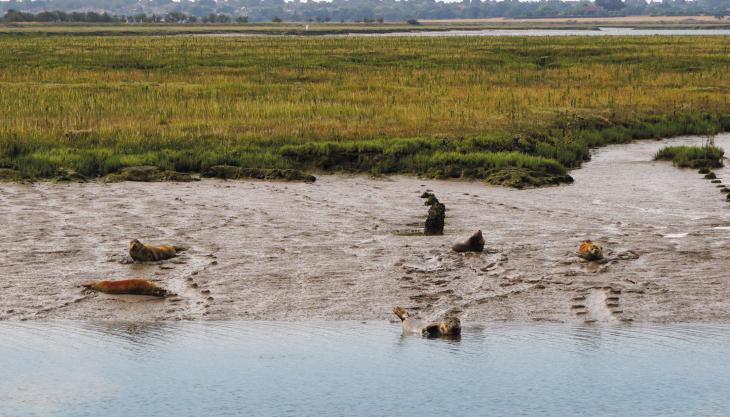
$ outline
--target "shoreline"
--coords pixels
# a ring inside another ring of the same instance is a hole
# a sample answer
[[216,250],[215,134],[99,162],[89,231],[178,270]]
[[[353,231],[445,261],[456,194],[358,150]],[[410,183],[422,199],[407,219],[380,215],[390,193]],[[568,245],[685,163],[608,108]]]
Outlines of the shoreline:
[[[322,176],[315,184],[206,180],[193,184],[148,183],[11,185],[0,187],[5,228],[0,238],[14,244],[6,249],[6,266],[2,275],[6,295],[0,303],[0,320],[39,320],[76,319],[110,321],[247,320],[392,320],[390,309],[399,304],[429,319],[450,311],[458,313],[465,325],[483,323],[592,322],[601,323],[713,323],[730,321],[727,301],[730,291],[722,256],[730,246],[730,212],[713,185],[693,170],[680,170],[665,162],[650,161],[658,146],[698,142],[701,138],[679,138],[661,142],[647,141],[596,149],[590,162],[574,173],[577,182],[569,186],[519,190],[488,186],[474,181],[438,181],[399,176],[375,179],[358,176]],[[82,280],[149,277],[177,294],[179,299],[152,300],[135,296],[84,295],[77,286]],[[145,264],[120,264],[130,238],[152,243],[183,244],[191,249],[168,262]],[[447,207],[445,236],[396,236],[396,230],[421,227],[427,211],[419,197],[429,187]],[[480,227],[488,244],[482,256],[455,254],[450,249],[451,243]],[[604,243],[609,263],[592,265],[575,257],[576,244],[585,237]],[[575,298],[586,297],[587,313],[577,315]],[[718,146],[730,145],[730,134],[717,136]],[[718,177],[730,177],[728,167],[718,171]]]
[[[169,31],[147,31],[125,30],[115,31],[101,30],[71,31],[67,30],[29,31],[0,30],[0,37],[25,36],[54,36],[103,37],[126,36],[163,37],[295,37],[363,37],[376,36],[380,37],[419,36],[574,36],[671,36],[730,36],[730,24],[715,25],[683,24],[670,26],[647,25],[591,26],[549,26],[527,27],[516,26],[458,27],[423,27],[392,29],[359,29],[310,31],[304,29],[282,30],[233,30],[187,31],[183,30]],[[613,29],[617,33],[610,33]]]
[[709,16],[635,16],[618,18],[614,17],[594,18],[501,18],[440,20],[428,19],[419,20],[420,24],[408,24],[403,22],[365,23],[340,23],[288,22],[273,24],[269,22],[260,22],[241,24],[208,24],[144,23],[140,24],[55,22],[49,23],[20,22],[16,23],[0,23],[0,36],[30,36],[34,35],[57,36],[301,36],[305,37],[316,36],[401,35],[410,33],[427,32],[435,33],[457,31],[549,31],[599,31],[603,28],[649,30],[710,30],[715,29],[726,30],[730,29],[730,19],[719,20]]

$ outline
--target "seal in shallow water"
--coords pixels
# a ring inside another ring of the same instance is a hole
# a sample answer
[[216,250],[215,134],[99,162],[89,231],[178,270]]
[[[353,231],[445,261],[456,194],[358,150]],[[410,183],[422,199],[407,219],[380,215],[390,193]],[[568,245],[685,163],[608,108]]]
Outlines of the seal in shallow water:
[[476,232],[472,234],[469,238],[456,242],[452,247],[453,250],[457,252],[482,252],[484,248],[485,242],[481,230],[477,230]]
[[184,250],[184,248],[168,245],[155,246],[155,245],[142,244],[139,240],[135,239],[129,242],[129,254],[132,259],[136,261],[146,262],[151,261],[158,261],[172,258],[177,256],[177,252]]
[[448,317],[446,320],[427,323],[417,319],[411,318],[409,313],[401,307],[396,306],[393,311],[402,321],[403,329],[403,334],[420,334],[427,337],[443,337],[447,338],[460,336],[461,330],[460,320],[455,317]]
[[160,287],[154,282],[145,279],[137,278],[132,279],[118,280],[108,280],[92,281],[82,284],[85,288],[109,294],[123,294],[144,295],[162,297],[168,295],[168,291]]

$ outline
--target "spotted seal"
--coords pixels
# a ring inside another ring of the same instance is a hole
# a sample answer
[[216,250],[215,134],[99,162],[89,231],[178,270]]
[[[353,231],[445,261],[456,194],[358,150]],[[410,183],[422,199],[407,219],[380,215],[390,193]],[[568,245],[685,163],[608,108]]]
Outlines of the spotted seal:
[[403,327],[403,334],[420,334],[426,337],[435,338],[439,337],[450,338],[459,337],[461,333],[461,327],[460,320],[456,317],[451,316],[442,321],[429,322],[427,323],[418,319],[411,318],[409,313],[402,307],[397,306],[393,309],[393,313],[401,319]]

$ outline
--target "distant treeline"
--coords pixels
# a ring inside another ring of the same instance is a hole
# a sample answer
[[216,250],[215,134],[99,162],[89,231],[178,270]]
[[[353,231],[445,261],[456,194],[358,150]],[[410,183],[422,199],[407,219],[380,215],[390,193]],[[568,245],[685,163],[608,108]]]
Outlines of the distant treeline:
[[449,3],[431,0],[336,0],[331,1],[237,0],[182,0],[178,1],[166,0],[13,0],[0,3],[0,14],[4,22],[97,22],[120,23],[153,22],[192,23],[220,23],[258,21],[404,21],[416,19],[434,19],[512,17],[575,17],[641,15],[663,15],[672,16],[708,15],[720,18],[730,15],[730,0],[666,0],[648,3],[644,0],[582,0],[572,1],[546,0],[531,2],[515,0],[494,1],[465,0]]
[[178,12],[172,12],[162,15],[139,13],[134,15],[128,16],[111,15],[106,12],[99,13],[95,12],[72,12],[68,13],[61,11],[46,11],[37,13],[21,12],[14,10],[8,10],[1,20],[5,22],[78,22],[101,23],[161,23],[165,22],[174,23],[229,23],[233,22],[242,23],[248,23],[248,17],[242,16],[232,17],[228,15],[212,13],[206,16],[200,17]]

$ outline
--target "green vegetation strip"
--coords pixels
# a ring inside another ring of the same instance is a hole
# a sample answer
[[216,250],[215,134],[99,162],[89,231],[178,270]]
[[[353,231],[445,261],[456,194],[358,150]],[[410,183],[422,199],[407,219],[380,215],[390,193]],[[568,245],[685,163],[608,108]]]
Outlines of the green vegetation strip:
[[656,160],[671,160],[675,166],[679,167],[700,168],[718,168],[723,166],[722,160],[724,156],[724,149],[711,145],[705,145],[703,146],[670,146],[662,148],[655,156]]
[[294,37],[264,38],[29,36],[0,38],[0,167],[3,178],[53,178],[71,171],[91,177],[113,174],[133,166],[154,166],[165,172],[200,173],[220,164],[247,169],[416,174],[438,178],[467,177],[510,186],[535,186],[571,181],[566,172],[589,158],[588,148],[643,138],[656,138],[687,134],[710,134],[730,129],[729,37],[546,37],[382,38]]

